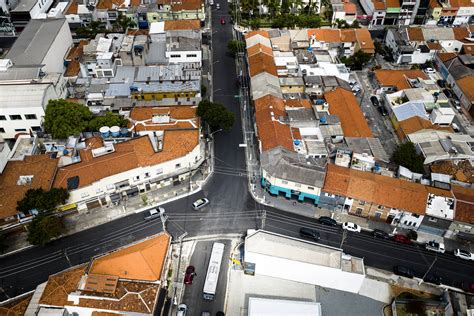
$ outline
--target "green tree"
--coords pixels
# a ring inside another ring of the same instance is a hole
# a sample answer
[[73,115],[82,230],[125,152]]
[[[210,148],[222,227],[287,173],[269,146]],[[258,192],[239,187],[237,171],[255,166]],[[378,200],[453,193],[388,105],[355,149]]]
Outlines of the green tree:
[[125,15],[126,14],[120,13],[119,14],[116,20],[112,25],[113,30],[119,32],[126,32],[127,29],[136,27],[136,23],[130,18]]
[[206,96],[207,92],[207,86],[203,84],[201,84],[201,97],[204,98]]
[[259,28],[261,24],[261,20],[258,18],[252,18],[249,23],[249,27],[250,26],[252,30],[255,30]]
[[76,30],[76,34],[81,37],[86,38],[95,38],[97,34],[102,33],[106,33],[107,29],[105,23],[98,21],[91,21],[88,26],[81,27]]
[[239,51],[242,52],[245,50],[245,42],[233,39],[231,39],[228,43],[228,48],[234,55],[238,53]]
[[50,242],[53,238],[57,238],[63,233],[65,229],[63,219],[55,216],[37,215],[39,216],[34,217],[32,221],[28,226],[28,235],[27,239],[31,244],[43,246]]
[[53,188],[49,191],[45,191],[41,188],[36,189],[29,189],[21,200],[17,201],[17,211],[25,213],[33,209],[37,210],[41,213],[52,211],[54,211],[58,205],[65,204],[69,197],[69,193],[66,189],[62,188]]
[[343,63],[352,70],[360,70],[372,59],[372,55],[364,52],[361,50],[359,50],[351,56],[349,57],[341,57],[341,62]]
[[230,130],[234,123],[235,117],[234,113],[227,110],[224,105],[217,103],[210,102],[209,100],[204,100],[199,103],[197,113],[203,120],[207,122],[212,129],[219,129]]
[[420,173],[424,173],[423,163],[424,161],[423,157],[417,153],[415,146],[412,142],[407,142],[398,146],[392,155],[392,159],[395,163],[399,165],[407,168],[413,172]]
[[63,99],[49,100],[45,113],[45,117],[44,126],[47,132],[52,134],[52,138],[66,138],[72,135],[76,135],[85,130],[93,116],[89,109],[85,106],[81,104],[66,101]]
[[91,119],[88,124],[88,130],[91,131],[97,131],[103,126],[115,126],[126,127],[128,124],[128,120],[123,117],[123,116],[115,114],[111,112],[105,112],[107,113],[103,116],[97,116]]

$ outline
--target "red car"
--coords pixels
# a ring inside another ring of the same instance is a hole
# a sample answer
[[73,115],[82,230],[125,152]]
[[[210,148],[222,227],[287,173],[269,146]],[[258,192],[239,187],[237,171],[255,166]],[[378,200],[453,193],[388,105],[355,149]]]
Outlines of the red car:
[[184,284],[192,284],[194,276],[198,275],[195,272],[195,267],[193,266],[188,266],[186,269],[184,280]]
[[465,290],[463,291],[474,293],[474,282],[470,282],[464,281],[466,282],[462,282],[461,286],[462,290]]
[[395,234],[392,239],[396,242],[406,244],[412,244],[411,240],[406,236],[402,234]]
[[226,22],[224,18],[221,18],[220,22],[223,26]]

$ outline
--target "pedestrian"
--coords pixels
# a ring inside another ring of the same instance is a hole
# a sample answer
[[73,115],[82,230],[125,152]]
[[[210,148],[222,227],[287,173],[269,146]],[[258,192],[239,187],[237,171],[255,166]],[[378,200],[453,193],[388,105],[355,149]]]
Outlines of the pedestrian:
[[296,201],[295,202],[294,200],[293,205],[296,205]]

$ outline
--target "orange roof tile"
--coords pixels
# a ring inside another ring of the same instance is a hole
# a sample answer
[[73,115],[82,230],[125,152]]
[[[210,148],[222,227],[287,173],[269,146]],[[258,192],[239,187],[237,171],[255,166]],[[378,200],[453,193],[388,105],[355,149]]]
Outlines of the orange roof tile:
[[433,9],[435,8],[439,8],[443,7],[439,4],[438,0],[430,0],[429,5],[429,7]]
[[128,29],[127,31],[127,35],[136,35],[134,36],[143,35],[148,35],[149,33],[149,29]]
[[380,11],[386,10],[385,2],[377,0],[373,0],[372,2],[373,2],[375,10],[380,10],[378,11],[382,10]]
[[466,38],[469,38],[469,29],[465,26],[459,26],[461,27],[456,27],[452,28],[453,32],[454,32],[454,36],[456,40],[469,42],[471,41],[467,41]]
[[144,136],[120,143],[115,144],[115,152],[94,158],[89,147],[80,151],[81,162],[76,163],[59,168],[57,175],[54,181],[54,187],[67,187],[67,180],[72,177],[79,176],[79,188],[89,185],[101,179],[139,167],[155,165],[181,157],[192,151],[199,143],[199,130],[165,130],[163,138],[163,146],[161,151],[155,152],[148,136]]
[[474,33],[474,24],[470,24],[469,27],[469,31],[473,33]]
[[424,72],[420,70],[391,70],[381,69],[379,70],[375,70],[375,76],[381,87],[395,87],[399,90],[407,89],[411,87],[407,79],[417,79],[415,78],[429,79]]
[[260,53],[252,56],[248,57],[250,77],[252,77],[263,72],[266,72],[275,76],[277,76],[277,69],[274,62],[273,56],[271,56],[265,53]]
[[172,30],[196,30],[200,29],[200,20],[170,20],[164,22],[164,29],[165,31]]
[[409,41],[425,41],[423,33],[421,28],[419,27],[409,27],[408,29],[407,27],[407,32]]
[[360,108],[358,101],[352,93],[342,88],[339,87],[334,90],[325,93],[324,97],[329,105],[329,111],[332,115],[336,115],[339,117],[344,134],[345,137],[373,137],[370,129]]
[[350,2],[344,2],[344,12],[347,14],[353,14],[355,15],[357,11],[357,8],[355,4]]
[[97,4],[96,9],[103,10],[108,10],[125,7],[124,0],[99,0]]
[[457,80],[457,84],[458,86],[469,100],[474,103],[474,75],[469,75]]
[[325,182],[323,191],[331,194],[335,194],[361,200],[383,206],[409,211],[413,213],[421,215],[425,214],[428,193],[427,189],[424,185],[376,174],[338,166],[332,164],[328,164]]
[[310,100],[308,99],[286,99],[285,102],[286,106],[289,107],[297,107],[312,108],[312,105]]
[[171,1],[171,9],[172,11],[191,10],[200,10],[203,5],[203,1],[201,0],[188,0],[184,1],[182,0],[180,1]]
[[308,29],[308,37],[310,37],[313,35],[315,36],[317,41],[322,41],[330,43],[331,42],[341,42],[341,38],[340,31],[339,29]]
[[68,294],[75,291],[77,289],[79,281],[86,271],[87,265],[85,264],[64,271],[54,275],[49,276],[47,284],[39,301],[39,304],[53,306],[64,306],[68,304],[72,304],[74,303],[68,300]]
[[77,14],[78,10],[78,4],[77,0],[72,0],[70,3],[68,8],[67,9],[65,14],[68,15]]
[[21,316],[25,315],[26,310],[33,295],[34,294],[32,294],[25,297],[18,299],[13,298],[8,300],[7,303],[3,303],[0,307],[0,315],[7,316]]
[[400,0],[386,0],[386,4],[387,8],[398,8],[402,7],[400,5]]
[[427,42],[426,44],[429,49],[432,50],[441,50],[442,48],[441,44],[438,42]]
[[[174,106],[172,107],[135,107],[131,110],[130,115],[129,128],[133,128],[136,132],[148,130],[158,130],[181,129],[199,129],[200,125],[200,120],[197,116],[197,106]],[[159,115],[165,115],[169,116],[169,122],[154,123],[152,120],[154,116],[158,116]]]
[[[41,155],[25,156],[24,160],[20,161],[9,161],[4,170],[0,175],[0,218],[5,218],[13,216],[17,214],[16,207],[17,201],[21,200],[28,189],[33,189],[42,188],[47,191],[50,189],[58,162],[56,159],[52,159],[48,154]],[[17,185],[20,176],[33,176],[31,183],[23,185]]]
[[452,187],[452,191],[456,200],[455,203],[455,213],[454,220],[474,224],[474,189],[470,188],[453,185]]
[[450,60],[456,57],[457,57],[457,55],[456,53],[452,53],[438,52],[437,57],[443,62]]
[[450,3],[452,7],[473,7],[474,5],[474,3],[470,0],[450,0]]
[[268,47],[259,43],[251,47],[247,48],[247,56],[250,57],[256,54],[263,53],[268,55],[273,56],[273,53],[272,48]]
[[365,53],[374,54],[375,52],[375,46],[369,31],[365,28],[360,28],[362,29],[354,29],[358,44],[361,50],[365,52]]
[[356,42],[357,40],[356,33],[354,29],[344,29],[340,30],[340,41],[343,42]]
[[450,126],[446,126],[436,125],[432,124],[430,120],[423,119],[417,116],[415,116],[408,119],[399,122],[399,125],[397,130],[397,134],[401,140],[405,140],[409,134],[417,132],[421,130],[429,129],[438,130],[444,130],[452,132],[453,131]]
[[474,53],[474,44],[463,44],[463,53],[466,54],[473,55]]
[[245,34],[245,39],[247,39],[252,37],[256,35],[260,35],[264,37],[269,38],[269,35],[267,31],[259,30],[254,30],[256,31],[252,31]]
[[131,246],[116,251],[93,260],[89,272],[91,274],[95,274],[116,276],[121,279],[149,281],[154,282],[160,280],[162,275],[164,265],[166,261],[168,249],[170,241],[170,235],[163,233],[157,236]]

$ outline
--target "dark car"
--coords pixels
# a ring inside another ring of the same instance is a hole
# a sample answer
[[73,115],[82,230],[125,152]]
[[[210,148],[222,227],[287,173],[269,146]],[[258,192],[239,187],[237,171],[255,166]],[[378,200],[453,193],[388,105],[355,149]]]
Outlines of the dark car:
[[461,289],[466,292],[474,293],[474,282],[465,281],[461,283]]
[[438,87],[445,88],[446,86],[446,81],[441,79],[440,79],[436,81],[438,82],[436,83],[440,86]]
[[303,227],[303,228],[300,229],[300,236],[304,238],[311,239],[315,241],[316,241],[320,239],[320,235],[318,231],[308,228]]
[[372,233],[374,237],[375,237],[388,240],[389,238],[390,240],[390,235],[384,231],[377,229],[375,229]]
[[388,114],[388,113],[384,106],[378,106],[377,109],[380,113],[383,116],[387,116]]
[[414,276],[414,272],[410,268],[403,266],[395,266],[393,269],[393,270],[395,274],[409,278],[413,278]]
[[406,244],[412,244],[411,240],[406,236],[401,234],[396,234],[391,238],[396,242]]
[[371,95],[370,100],[375,107],[381,106],[380,105],[380,103],[377,97],[376,96],[372,96]]
[[442,283],[442,279],[439,275],[435,274],[427,274],[429,275],[425,276],[424,281],[425,282],[434,284],[439,285]]
[[443,93],[447,96],[445,97],[451,98],[453,97],[453,93],[448,89],[443,89]]
[[195,267],[193,266],[188,266],[186,269],[184,280],[184,284],[192,284],[194,276],[198,275],[195,272]]
[[337,222],[333,219],[330,217],[325,216],[321,216],[318,220],[319,223],[324,225],[331,226],[337,226]]

